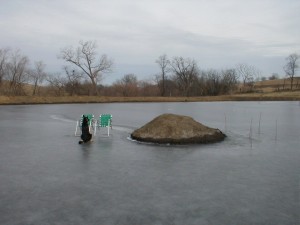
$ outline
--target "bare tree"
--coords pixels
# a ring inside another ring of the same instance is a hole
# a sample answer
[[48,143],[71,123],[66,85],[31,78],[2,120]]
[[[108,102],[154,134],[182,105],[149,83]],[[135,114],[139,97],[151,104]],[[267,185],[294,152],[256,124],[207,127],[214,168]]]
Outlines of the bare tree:
[[126,97],[131,96],[137,96],[138,92],[138,81],[136,75],[132,74],[126,74],[121,79],[116,81],[114,84],[115,88],[116,86],[117,91],[121,91],[122,95],[122,96]]
[[252,90],[254,83],[255,78],[259,76],[260,73],[258,69],[253,66],[240,63],[242,64],[238,64],[236,68],[237,74],[238,76],[242,78],[243,86],[246,87],[246,86],[250,87],[250,90]]
[[212,70],[207,71],[207,79],[206,84],[208,91],[209,95],[219,95],[221,91],[221,76],[219,72],[215,70],[211,69]]
[[279,78],[279,75],[276,73],[272,73],[272,75],[267,79],[271,80],[275,80]]
[[64,92],[66,81],[66,79],[60,76],[62,75],[58,74],[53,74],[48,76],[47,76],[46,80],[48,81],[50,85],[49,85],[51,89],[54,93],[57,96],[61,96],[65,93]]
[[184,96],[189,96],[189,92],[194,80],[196,79],[199,71],[198,72],[198,67],[196,61],[188,58],[178,57],[174,57],[170,65],[171,65],[171,70],[174,74],[175,79],[178,85],[180,90],[182,91]]
[[166,92],[165,82],[167,74],[168,70],[169,72],[168,66],[169,68],[170,62],[166,54],[165,54],[163,55],[162,55],[155,61],[158,65],[160,68],[161,72],[160,77],[161,75],[161,82],[158,81],[159,87],[161,92],[161,96],[165,96]]
[[29,75],[32,80],[34,85],[33,90],[33,95],[36,95],[38,89],[38,85],[42,83],[46,77],[47,76],[44,70],[46,66],[42,61],[36,61],[34,64],[34,69],[32,69],[29,73]]
[[223,93],[225,94],[229,93],[237,88],[236,87],[236,86],[238,82],[238,76],[235,69],[226,69],[221,72],[222,76],[222,81],[221,81],[223,88]]
[[21,95],[25,94],[23,87],[24,83],[28,81],[28,70],[29,60],[27,56],[21,55],[20,50],[16,50],[16,51],[12,53],[10,60],[7,64],[7,76],[10,84],[9,85],[10,90],[12,94],[17,95]]
[[92,83],[94,95],[98,95],[97,83],[101,80],[103,73],[111,72],[113,64],[113,61],[104,54],[99,58],[97,58],[97,54],[96,50],[97,46],[95,41],[80,41],[79,46],[76,50],[72,47],[68,47],[61,50],[61,57],[66,61],[76,66],[81,69],[86,76],[88,76]]
[[72,96],[75,94],[79,94],[80,92],[80,82],[83,77],[83,74],[74,69],[71,69],[71,70],[66,66],[65,65],[64,70],[65,72],[67,77],[66,86],[66,91],[70,93],[71,97]]
[[139,95],[144,96],[158,96],[160,95],[160,91],[154,80],[150,79],[148,80],[142,80],[138,82],[139,91]]
[[0,87],[1,85],[3,80],[6,72],[6,69],[8,58],[9,49],[7,48],[3,48],[5,49],[0,49]]
[[287,76],[289,76],[291,81],[291,91],[293,88],[293,82],[296,71],[299,67],[298,63],[297,65],[297,60],[298,60],[300,56],[298,54],[294,53],[294,54],[289,55],[286,59],[287,62],[285,66],[284,65],[284,70]]

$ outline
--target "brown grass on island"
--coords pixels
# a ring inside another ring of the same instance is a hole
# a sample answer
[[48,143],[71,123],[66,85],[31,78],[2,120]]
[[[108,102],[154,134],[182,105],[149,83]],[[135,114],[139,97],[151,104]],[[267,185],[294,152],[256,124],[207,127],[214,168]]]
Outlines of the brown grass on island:
[[186,116],[182,115],[172,114],[163,114],[158,116],[143,126],[137,129],[131,133],[131,138],[138,141],[143,142],[165,144],[202,144],[218,142],[223,140],[227,136],[218,129],[208,127],[196,121],[191,117]]

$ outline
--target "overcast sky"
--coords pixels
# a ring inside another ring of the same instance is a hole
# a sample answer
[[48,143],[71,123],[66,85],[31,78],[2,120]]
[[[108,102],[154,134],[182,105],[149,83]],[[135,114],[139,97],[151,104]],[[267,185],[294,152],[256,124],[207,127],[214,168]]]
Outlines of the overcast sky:
[[282,68],[288,55],[295,52],[300,53],[300,0],[295,0],[0,0],[0,48],[9,47],[13,49],[19,48],[23,54],[28,56],[32,62],[41,60],[47,64],[47,71],[56,72],[62,72],[61,67],[66,63],[57,58],[61,49],[67,46],[77,46],[80,40],[97,42],[99,55],[106,54],[114,60],[114,73],[106,76],[103,83],[111,83],[129,73],[134,73],[140,79],[146,79],[159,72],[159,68],[154,62],[160,55],[166,54],[171,58],[175,56],[189,57],[196,60],[200,69],[223,69],[235,67],[239,63],[245,63],[257,67],[261,72],[263,76],[269,76],[273,73],[284,75]]

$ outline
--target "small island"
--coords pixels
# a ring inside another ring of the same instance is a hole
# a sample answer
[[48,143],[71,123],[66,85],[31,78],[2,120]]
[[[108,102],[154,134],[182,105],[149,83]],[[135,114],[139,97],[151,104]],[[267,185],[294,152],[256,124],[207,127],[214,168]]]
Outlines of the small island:
[[196,121],[192,118],[187,116],[172,114],[162,114],[140,128],[131,133],[131,138],[138,141],[162,144],[201,144],[218,142],[223,140],[227,136],[218,129],[208,127]]

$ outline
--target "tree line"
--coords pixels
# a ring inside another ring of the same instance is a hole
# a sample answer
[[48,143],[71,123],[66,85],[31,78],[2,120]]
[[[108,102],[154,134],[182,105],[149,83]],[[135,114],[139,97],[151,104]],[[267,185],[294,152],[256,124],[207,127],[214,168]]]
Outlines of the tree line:
[[[165,54],[158,57],[155,61],[159,72],[155,75],[147,80],[139,80],[136,74],[126,74],[108,86],[102,85],[101,82],[104,75],[113,72],[114,61],[106,55],[98,56],[96,42],[92,41],[80,41],[77,47],[67,47],[60,50],[59,56],[66,64],[59,73],[50,74],[45,72],[46,64],[41,61],[36,61],[31,64],[29,58],[22,54],[20,50],[12,50],[8,48],[0,49],[0,95],[53,95],[57,96],[72,95],[70,96],[83,95],[122,96],[126,97],[133,96],[206,96],[229,94],[237,91],[250,92],[254,90],[254,83],[260,76],[260,71],[253,66],[243,63],[237,64],[235,68],[231,68],[220,70],[213,69],[205,70],[200,70],[197,63],[194,59],[175,56],[170,58]],[[298,63],[299,55],[295,53],[290,55],[286,59],[286,63],[283,68],[286,74],[291,79],[291,84],[290,89],[293,90],[293,82],[296,72],[299,67]]]

